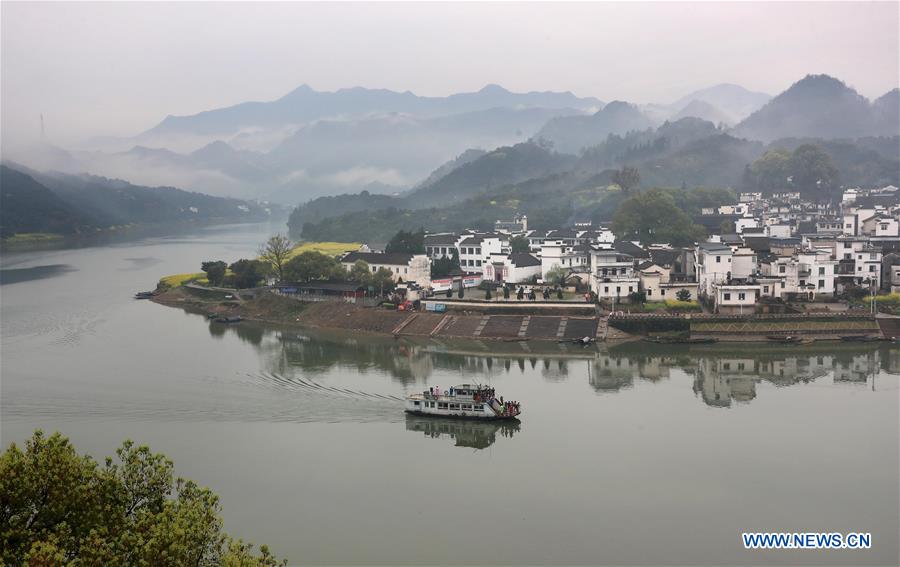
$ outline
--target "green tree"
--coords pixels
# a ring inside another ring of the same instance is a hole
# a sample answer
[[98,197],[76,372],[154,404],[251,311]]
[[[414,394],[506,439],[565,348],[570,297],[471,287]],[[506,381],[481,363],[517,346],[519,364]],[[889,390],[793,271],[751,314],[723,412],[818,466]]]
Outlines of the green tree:
[[253,552],[253,546],[231,538],[222,530],[221,507],[215,494],[189,480],[173,477],[173,462],[127,440],[102,467],[88,456],[79,455],[70,441],[57,432],[48,437],[37,430],[21,449],[13,443],[0,457],[0,563],[8,565],[131,565],[268,566],[281,565],[263,545],[258,555]]
[[615,170],[612,175],[611,180],[622,189],[623,193],[629,193],[631,189],[639,185],[640,183],[640,175],[638,170],[634,167],[624,166],[619,170]]
[[731,220],[726,219],[720,223],[720,234],[734,234],[736,231],[735,223]]
[[558,288],[557,291],[557,298],[558,300],[562,300],[564,296],[563,297],[563,292],[562,288]]
[[443,256],[432,262],[431,269],[431,274],[432,278],[443,278],[460,269],[459,257],[458,250],[454,248],[450,257]]
[[327,280],[339,280],[347,276],[341,264],[334,258],[316,251],[305,251],[288,261],[285,267],[285,274],[290,281],[305,282]]
[[207,274],[207,279],[211,285],[216,286],[222,285],[223,284],[227,268],[227,264],[223,261],[207,261],[201,263],[201,270]]
[[618,237],[629,240],[638,240],[644,243],[668,243],[678,246],[688,245],[706,235],[701,226],[694,225],[689,217],[675,205],[673,197],[667,192],[656,188],[649,191],[633,195],[624,201],[614,215],[612,228]]
[[229,266],[233,274],[233,282],[235,286],[240,289],[256,287],[260,283],[264,276],[265,267],[257,260],[240,259]]
[[268,239],[260,248],[259,255],[261,260],[268,263],[277,277],[279,281],[283,281],[285,273],[284,268],[289,259],[294,246],[288,237],[281,234],[276,234]]
[[381,267],[372,276],[371,285],[383,295],[392,291],[396,286],[394,280],[394,274],[388,269]]
[[503,298],[507,300],[510,298],[510,290],[508,286],[504,284],[503,289]]
[[789,186],[788,179],[791,175],[790,170],[791,153],[783,149],[774,149],[766,152],[745,169],[743,184],[745,188],[769,194],[782,191]]
[[564,286],[570,272],[558,264],[554,264],[545,274],[543,280],[546,283],[556,286]]
[[485,300],[491,300],[492,298],[491,290],[488,288],[489,289],[485,289]]
[[362,260],[358,260],[350,267],[348,280],[358,282],[363,285],[367,285],[371,282],[372,272],[369,264]]
[[530,245],[528,240],[526,236],[521,235],[517,235],[510,239],[510,248],[512,253],[530,253]]
[[792,185],[798,189],[803,195],[813,197],[817,199],[829,196],[838,189],[839,176],[837,170],[833,165],[829,156],[820,146],[809,144],[805,144],[796,148],[790,158],[789,169],[791,173]]
[[410,231],[400,230],[392,237],[385,248],[385,252],[390,253],[399,253],[420,254],[425,252],[424,239],[424,229],[419,229],[419,231]]
[[458,297],[459,299],[463,299],[465,294],[465,290],[464,286],[461,281],[460,284],[458,291]]
[[680,289],[676,294],[677,300],[682,301],[691,301],[691,294],[689,290],[685,289]]

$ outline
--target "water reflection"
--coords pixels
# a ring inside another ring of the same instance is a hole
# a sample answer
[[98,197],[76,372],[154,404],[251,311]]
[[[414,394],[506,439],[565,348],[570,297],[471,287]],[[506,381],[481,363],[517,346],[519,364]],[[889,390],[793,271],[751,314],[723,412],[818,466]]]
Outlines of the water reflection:
[[520,430],[520,424],[516,422],[480,421],[437,418],[416,416],[407,414],[406,421],[406,431],[421,432],[426,437],[434,439],[449,439],[454,441],[454,446],[472,448],[478,450],[484,449],[495,443],[498,435],[509,439]]
[[77,270],[73,267],[66,264],[51,264],[49,265],[43,265],[26,268],[12,268],[0,270],[0,285],[19,283],[57,277]]
[[289,374],[298,370],[310,375],[322,374],[336,367],[350,369],[363,374],[370,371],[386,373],[403,385],[426,384],[430,376],[439,370],[489,381],[492,376],[538,371],[547,382],[560,382],[576,375],[598,394],[612,394],[632,389],[637,381],[657,382],[669,379],[674,371],[692,376],[692,388],[697,397],[709,406],[727,408],[736,403],[749,403],[757,397],[757,384],[764,382],[780,387],[826,379],[837,383],[874,386],[877,373],[900,374],[900,348],[890,343],[868,344],[822,343],[802,347],[779,345],[651,345],[639,343],[584,348],[555,343],[427,340],[399,339],[322,331],[299,332],[295,329],[279,329],[245,322],[238,325],[210,324],[210,332],[217,337],[231,332],[260,350],[270,373]]

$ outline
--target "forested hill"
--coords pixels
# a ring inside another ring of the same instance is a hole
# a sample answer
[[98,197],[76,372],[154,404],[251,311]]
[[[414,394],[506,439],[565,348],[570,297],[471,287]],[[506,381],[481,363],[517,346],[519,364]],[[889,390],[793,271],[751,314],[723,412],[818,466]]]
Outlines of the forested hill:
[[18,233],[43,232],[61,234],[70,234],[93,228],[97,221],[77,210],[51,191],[26,174],[3,165],[0,169],[0,231],[0,237],[5,238]]
[[234,222],[260,220],[269,217],[269,211],[261,205],[241,200],[216,197],[185,191],[170,187],[146,187],[134,185],[124,181],[86,175],[71,175],[56,173],[45,173],[3,165],[0,177],[0,232],[4,238],[23,233],[48,233],[65,235],[97,231],[115,226],[137,224],[160,224],[178,222]]

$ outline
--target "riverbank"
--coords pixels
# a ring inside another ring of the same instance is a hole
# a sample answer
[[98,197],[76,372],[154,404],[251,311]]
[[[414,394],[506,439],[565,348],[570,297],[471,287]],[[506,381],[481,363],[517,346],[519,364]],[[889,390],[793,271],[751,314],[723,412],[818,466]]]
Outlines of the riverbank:
[[525,304],[510,314],[468,305],[455,306],[446,312],[406,311],[331,301],[305,302],[275,294],[267,290],[237,293],[226,289],[207,289],[200,286],[182,286],[159,293],[151,299],[158,303],[218,318],[231,317],[276,324],[369,333],[399,337],[464,338],[477,340],[570,342],[585,339],[613,342],[633,341],[661,335],[674,342],[688,339],[715,342],[773,342],[779,337],[790,337],[794,341],[875,340],[896,336],[897,319],[874,319],[863,314],[845,314],[830,316],[758,316],[754,317],[677,315],[631,315],[608,317],[577,312],[569,313],[535,309],[528,311]]

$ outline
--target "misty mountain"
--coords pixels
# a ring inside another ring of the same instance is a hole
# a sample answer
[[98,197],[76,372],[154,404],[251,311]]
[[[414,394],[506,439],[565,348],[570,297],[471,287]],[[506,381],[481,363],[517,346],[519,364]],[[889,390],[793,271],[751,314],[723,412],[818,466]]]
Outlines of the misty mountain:
[[39,172],[25,168],[4,166],[2,179],[4,228],[7,232],[49,232],[67,234],[132,224],[157,224],[177,222],[211,222],[216,221],[239,222],[268,218],[269,212],[265,207],[246,201],[217,197],[185,191],[171,187],[147,187],[134,185],[125,181],[89,175],[74,175],[56,172]]
[[898,125],[900,125],[900,89],[895,88],[881,96],[872,103],[872,107],[874,126],[872,134],[878,136],[894,136],[898,134]]
[[737,125],[733,131],[733,135],[766,141],[789,137],[807,137],[828,139],[837,138],[853,138],[878,134],[887,135],[896,135],[900,126],[897,122],[887,124],[879,122],[879,114],[888,119],[891,113],[891,98],[898,95],[887,94],[884,102],[876,106],[871,105],[868,100],[839,80],[826,75],[808,75],[774,98],[770,102]]
[[694,99],[672,117],[671,120],[676,121],[680,119],[689,117],[698,118],[716,124],[733,124],[734,120],[732,116],[722,111],[710,103],[698,99]]
[[18,233],[44,233],[71,234],[91,229],[96,223],[95,219],[77,210],[57,195],[27,174],[4,165],[0,165],[0,229],[0,238],[6,238]]
[[141,135],[142,137],[169,136],[177,134],[207,135],[220,137],[251,128],[269,129],[281,127],[286,124],[301,124],[326,118],[357,117],[375,114],[398,113],[421,117],[433,117],[472,112],[500,107],[509,108],[529,108],[594,110],[602,106],[602,102],[593,98],[580,98],[569,92],[543,92],[513,93],[497,85],[488,85],[476,92],[455,94],[445,97],[432,97],[418,96],[408,91],[402,93],[384,89],[371,89],[360,87],[341,89],[334,92],[319,92],[305,84],[272,102],[248,102],[187,116],[168,116],[158,125]]
[[630,131],[643,130],[654,125],[651,120],[634,105],[623,101],[613,101],[594,114],[586,116],[571,116],[552,119],[536,134],[536,138],[550,141],[558,151],[575,154],[585,148],[601,143],[611,134],[624,134]]
[[[723,122],[734,124],[753,113],[767,103],[772,98],[769,94],[751,91],[738,85],[730,84],[720,84],[687,94],[669,106],[682,116],[694,116],[712,121],[717,124]],[[685,109],[696,101],[707,104],[721,112],[728,119],[722,120],[713,120],[704,116],[696,114],[684,113]]]
[[[165,148],[152,148],[140,145],[123,152],[78,152],[73,154],[77,163],[63,171],[74,173],[88,171],[110,177],[123,177],[142,184],[179,186],[217,195],[295,203],[322,196],[367,190],[371,192],[396,193],[407,190],[451,158],[471,148],[494,148],[525,141],[551,118],[579,113],[575,109],[511,108],[490,108],[461,114],[424,118],[403,114],[390,114],[351,119],[318,120],[295,129],[266,152],[240,149],[220,140],[190,152],[181,153]],[[41,168],[45,163],[18,158]]]
[[516,183],[530,178],[541,177],[572,168],[578,159],[572,155],[558,153],[547,147],[531,142],[527,142],[508,147],[501,147],[455,169],[432,184],[421,186],[405,196],[409,208],[422,208],[458,202],[484,191],[501,186]]
[[435,183],[442,178],[451,173],[460,167],[477,159],[488,153],[484,150],[478,149],[468,149],[457,157],[443,164],[430,173],[428,177],[416,184],[413,189],[430,185]]

